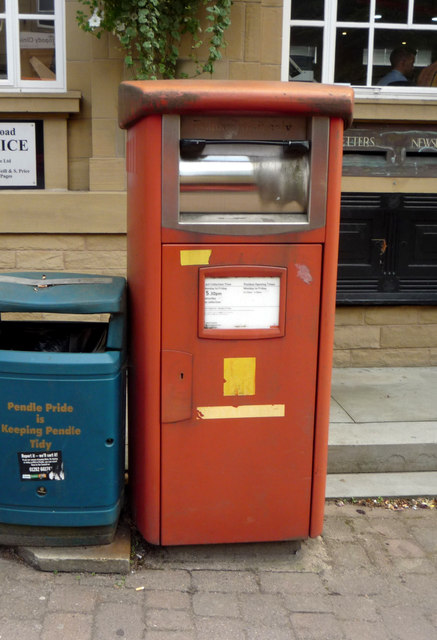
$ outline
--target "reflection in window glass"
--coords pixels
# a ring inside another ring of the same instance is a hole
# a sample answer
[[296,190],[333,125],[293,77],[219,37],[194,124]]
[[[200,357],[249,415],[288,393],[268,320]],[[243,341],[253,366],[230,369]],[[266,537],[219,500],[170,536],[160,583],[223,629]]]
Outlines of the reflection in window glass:
[[[291,13],[289,73],[290,80],[346,83],[358,86],[374,86],[391,70],[390,55],[393,49],[404,44],[417,51],[412,81],[413,86],[437,86],[429,83],[434,67],[419,80],[420,72],[433,63],[437,64],[437,0],[291,0]],[[349,24],[353,27],[341,27],[340,24]],[[369,42],[372,43],[373,50],[369,52]],[[418,27],[408,23],[410,18]],[[322,47],[328,43],[330,51]],[[297,26],[292,20],[301,21]],[[369,18],[374,12],[374,20]],[[322,81],[322,68],[325,75]],[[320,24],[315,26],[316,19]]]
[[54,14],[54,0],[19,0],[19,14],[39,14],[41,13]]
[[396,0],[396,2],[387,2],[387,0],[376,0],[375,15],[375,21],[389,23],[406,23],[408,18],[408,0]]
[[338,0],[337,11],[337,20],[339,21],[368,22],[370,13],[370,0],[358,0],[354,2],[350,0]]
[[7,65],[6,42],[6,37],[5,20],[1,18],[0,23],[0,79],[7,79]]
[[21,80],[29,79],[34,80],[56,80],[55,67],[55,41],[53,31],[47,33],[47,29],[39,25],[39,21],[33,20],[20,20],[20,46]]
[[367,66],[363,60],[363,52],[368,46],[368,29],[359,29],[341,28],[337,29],[336,42],[336,56],[334,82],[339,83],[349,83],[355,85],[366,85]]
[[291,19],[301,19],[324,20],[324,0],[292,0],[291,7]]
[[0,13],[3,13],[5,10],[5,0],[0,0]]
[[377,84],[382,77],[391,70],[390,55],[393,49],[401,45],[410,47],[417,51],[413,73],[409,81],[413,85],[417,84],[417,80],[421,71],[437,59],[437,32],[401,30],[376,30],[375,33],[373,66],[372,73],[372,84]]
[[292,27],[290,39],[289,79],[295,81],[312,81],[321,82],[321,70],[323,50],[323,28],[301,27]]
[[414,5],[413,22],[420,24],[437,24],[437,5],[435,0],[415,0]]

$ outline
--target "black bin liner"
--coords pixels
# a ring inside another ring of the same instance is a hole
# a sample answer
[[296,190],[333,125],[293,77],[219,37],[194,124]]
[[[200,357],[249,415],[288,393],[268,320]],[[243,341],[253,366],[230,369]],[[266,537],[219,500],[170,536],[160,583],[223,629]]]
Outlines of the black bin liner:
[[21,321],[1,321],[0,326],[0,349],[5,350],[53,352],[88,353],[104,352],[106,344],[108,327],[107,323],[71,322],[47,322],[39,321],[35,322]]

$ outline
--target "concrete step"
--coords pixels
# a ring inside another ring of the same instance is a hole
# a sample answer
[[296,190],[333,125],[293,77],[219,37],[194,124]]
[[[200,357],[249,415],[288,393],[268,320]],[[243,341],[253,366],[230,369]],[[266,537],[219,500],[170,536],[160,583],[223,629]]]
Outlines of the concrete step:
[[417,496],[437,494],[437,399],[435,391],[437,383],[437,367],[386,368],[333,369],[328,464],[327,497]]
[[392,497],[412,497],[417,496],[424,497],[437,495],[437,471],[431,472],[376,473],[329,474],[327,478],[326,498],[337,498]]
[[398,422],[364,423],[357,424],[352,422],[338,423],[331,423],[330,427],[328,457],[328,474],[387,473],[410,472],[432,472],[437,471],[437,421],[425,421],[423,422]]

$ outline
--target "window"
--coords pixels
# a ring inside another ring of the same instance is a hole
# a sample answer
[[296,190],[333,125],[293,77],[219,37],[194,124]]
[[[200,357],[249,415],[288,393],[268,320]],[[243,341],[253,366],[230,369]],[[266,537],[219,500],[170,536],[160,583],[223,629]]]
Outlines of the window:
[[39,91],[65,91],[64,16],[64,0],[0,0],[0,90]]
[[[376,87],[383,76],[390,71],[390,52],[398,46],[407,46],[417,51],[411,84],[421,86],[421,91],[435,96],[435,90],[429,87],[437,87],[437,2],[433,0],[284,0],[284,23],[282,80],[292,80],[350,84],[356,87]],[[378,87],[379,91],[412,93],[411,88],[407,86]],[[430,72],[419,74],[435,62],[435,74]],[[418,97],[418,86],[413,90]]]

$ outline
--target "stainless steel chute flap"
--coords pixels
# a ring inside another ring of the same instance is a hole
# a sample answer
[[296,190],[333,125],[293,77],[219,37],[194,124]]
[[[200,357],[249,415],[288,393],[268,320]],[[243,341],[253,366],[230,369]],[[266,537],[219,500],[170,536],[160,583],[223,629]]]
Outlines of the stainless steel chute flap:
[[[223,225],[227,226],[232,235],[255,235],[260,232],[272,233],[307,230],[323,226],[326,194],[326,164],[323,159],[327,152],[328,130],[324,118],[315,118],[304,129],[306,137],[287,139],[287,124],[283,125],[282,137],[275,131],[274,139],[268,139],[268,132],[256,131],[253,139],[233,137],[219,138],[181,137],[179,118],[172,116],[163,116],[164,158],[164,175],[167,180],[178,180],[179,188],[177,195],[169,195],[172,190],[163,185],[163,223],[165,227],[216,234],[223,233]],[[246,124],[243,129],[247,133]]]
[[[309,151],[310,145],[308,141],[259,142],[247,141],[214,141],[181,139],[180,144],[180,156],[179,169],[181,200],[181,212],[192,207],[195,211],[203,209],[205,195],[213,196],[218,202],[214,203],[216,209],[224,208],[222,213],[235,213],[244,210],[248,213],[295,211],[303,212],[307,210],[309,181]],[[221,198],[225,194],[229,196],[225,199]]]

